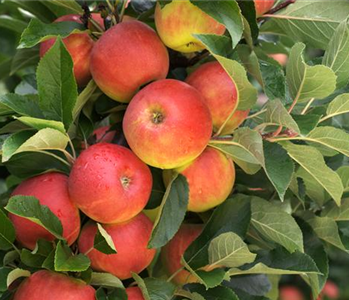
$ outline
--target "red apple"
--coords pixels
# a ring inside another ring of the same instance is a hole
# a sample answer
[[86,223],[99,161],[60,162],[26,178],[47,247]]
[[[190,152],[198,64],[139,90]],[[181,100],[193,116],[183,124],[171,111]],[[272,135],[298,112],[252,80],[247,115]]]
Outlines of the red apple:
[[265,13],[267,12],[274,6],[275,0],[254,0],[255,4],[256,14],[257,17],[261,16]]
[[299,290],[299,289],[293,286],[284,286],[280,288],[279,295],[280,300],[304,300],[304,296],[303,295]]
[[96,43],[91,54],[91,71],[93,78],[100,89],[112,99],[122,102],[129,102],[132,97],[138,90],[142,86],[152,81],[167,77],[169,66],[169,59],[167,51],[165,47],[160,40],[154,30],[147,25],[138,21],[126,21],[118,24],[106,31]]
[[104,143],[100,143],[92,146],[82,152],[75,162],[70,173],[68,185],[71,198],[74,203],[89,217],[94,220],[105,224],[125,222],[138,214],[145,206],[150,196],[152,185],[152,177],[149,168],[128,149],[119,145]]
[[135,287],[130,287],[126,289],[127,297],[128,295],[128,300],[144,300],[143,294],[142,293],[140,289],[141,288]]
[[232,190],[235,179],[235,169],[232,160],[227,158],[225,154],[211,147],[207,147],[201,155],[192,162],[188,164],[173,170],[164,170],[164,181],[168,184],[169,182],[176,173],[179,173],[186,177],[189,187],[189,196],[188,211],[199,212],[206,211],[220,204],[226,200]]
[[288,56],[286,54],[282,53],[277,53],[273,54],[268,54],[268,56],[272,58],[278,62],[281,66],[285,66],[286,65],[288,60]]
[[[230,77],[219,63],[220,62],[210,62],[202,65],[187,77],[186,82],[198,90],[203,97],[211,113],[214,131],[217,132],[229,116],[232,111],[236,108],[238,95],[235,83],[234,83]],[[246,118],[248,116],[249,110],[237,110],[229,120],[221,133],[222,135],[232,133]]]
[[[78,209],[71,200],[68,193],[68,177],[59,173],[48,173],[25,180],[13,191],[12,196],[20,195],[27,196],[33,196],[37,198],[41,205],[46,205],[61,221],[63,229],[63,236],[70,246],[77,238],[80,230],[80,218]],[[10,213],[9,216],[16,230],[16,239],[24,246],[30,249],[34,249],[38,239],[53,240],[56,238],[45,229],[37,224],[29,220]]]
[[143,89],[133,98],[126,111],[123,122],[124,134],[129,145],[136,155],[146,163],[152,166],[164,169],[169,169],[178,167],[186,164],[193,160],[202,153],[209,141],[212,131],[212,123],[209,111],[201,96],[194,88],[183,82],[171,79],[165,79],[150,84]]
[[327,281],[324,286],[317,300],[321,300],[325,298],[323,297],[326,297],[330,299],[338,299],[340,294],[339,289],[337,285],[331,281]]
[[25,279],[18,289],[14,296],[14,300],[95,300],[95,290],[90,286],[81,280],[75,279],[62,274],[44,270],[41,270],[31,275],[29,278]]
[[97,231],[97,225],[91,222],[86,224],[83,228],[78,243],[80,253],[86,253],[90,259],[92,268],[97,271],[107,272],[112,274],[123,280],[132,277],[131,272],[139,273],[147,267],[151,262],[155,255],[156,251],[155,249],[148,249],[147,246],[152,230],[152,222],[142,213],[141,213],[129,221],[119,224],[102,225],[111,237],[114,243],[117,253],[108,255],[101,252],[93,248],[94,239]]
[[225,27],[188,0],[183,0],[181,1],[173,1],[167,4],[163,8],[158,2],[155,12],[155,22],[158,33],[165,45],[174,50],[188,53],[202,50],[205,48],[203,44],[196,39],[192,34],[209,34],[222,35],[225,31]]
[[[193,241],[199,236],[202,231],[203,227],[201,224],[183,224],[179,230],[174,237],[166,246],[162,248],[161,254],[161,258],[169,276],[170,276],[184,266],[181,263],[181,258],[186,250]],[[193,276],[186,270],[182,270],[173,278],[173,282],[180,285],[197,282],[197,279]]]
[[[75,33],[77,34],[72,34],[62,40],[65,45],[72,58],[74,66],[74,74],[78,85],[82,86],[86,85],[91,78],[90,69],[90,56],[94,43],[91,37],[86,33]],[[40,57],[43,57],[48,50],[52,47],[56,40],[57,39],[53,38],[45,41],[41,43],[40,48]],[[79,15],[65,15],[55,20],[55,22],[62,22],[67,21],[79,23],[82,23]]]

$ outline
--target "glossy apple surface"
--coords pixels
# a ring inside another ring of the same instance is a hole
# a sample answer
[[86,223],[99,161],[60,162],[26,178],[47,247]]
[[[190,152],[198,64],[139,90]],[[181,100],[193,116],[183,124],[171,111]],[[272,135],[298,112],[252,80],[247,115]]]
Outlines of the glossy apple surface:
[[285,286],[280,288],[279,295],[280,300],[305,300],[304,296],[303,295],[298,288],[297,288],[293,286]]
[[126,289],[127,297],[128,295],[128,300],[144,300],[143,294],[142,293],[140,289],[141,288],[135,287],[130,287]]
[[138,214],[145,206],[150,196],[152,185],[152,176],[148,167],[135,155],[127,148],[113,144],[105,143],[99,143],[91,146],[80,154],[73,166],[69,178],[68,186],[71,199],[87,216],[96,221],[104,224],[125,222]]
[[[78,209],[71,200],[68,193],[68,176],[58,173],[47,173],[25,180],[13,191],[12,196],[20,195],[27,196],[34,196],[39,200],[40,204],[48,207],[61,221],[63,229],[63,236],[70,246],[77,238],[80,230],[80,218]],[[38,239],[43,239],[51,241],[56,238],[44,228],[33,222],[24,218],[14,215],[10,213],[9,216],[15,228],[16,234],[16,239],[24,246],[30,249],[34,249]]]
[[93,246],[94,240],[97,230],[97,225],[91,222],[86,224],[83,228],[78,243],[80,253],[87,253],[87,255],[90,259],[92,268],[97,271],[106,272],[110,273],[123,280],[132,277],[132,272],[139,273],[149,265],[154,257],[156,250],[154,249],[147,249],[147,245],[152,231],[152,222],[142,213],[141,213],[129,221],[119,224],[102,225],[111,237],[114,243],[117,253],[108,255],[94,249],[90,251]]
[[133,152],[142,160],[149,165],[159,168],[166,169],[175,168],[186,164],[193,160],[202,153],[209,141],[212,131],[212,123],[210,113],[200,94],[194,88],[183,82],[171,79],[165,79],[150,84],[143,89],[133,98],[126,111],[123,123],[123,128],[126,139]]
[[257,17],[261,16],[267,12],[274,6],[275,2],[275,0],[254,0],[255,4],[256,13]]

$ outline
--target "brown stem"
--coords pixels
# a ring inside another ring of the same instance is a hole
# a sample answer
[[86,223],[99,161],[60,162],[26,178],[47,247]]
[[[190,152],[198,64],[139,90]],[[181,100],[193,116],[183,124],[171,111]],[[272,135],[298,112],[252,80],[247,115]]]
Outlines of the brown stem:
[[296,0],[287,0],[282,3],[281,3],[275,7],[266,12],[265,14],[257,19],[258,22],[262,20],[263,20],[264,17],[267,17],[267,15],[271,15],[274,14],[282,9],[287,7],[287,6],[296,2]]

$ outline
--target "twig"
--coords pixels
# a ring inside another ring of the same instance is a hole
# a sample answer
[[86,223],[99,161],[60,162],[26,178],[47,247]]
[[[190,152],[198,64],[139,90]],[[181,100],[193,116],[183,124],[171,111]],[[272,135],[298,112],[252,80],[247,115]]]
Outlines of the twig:
[[287,7],[287,6],[296,2],[296,0],[287,0],[282,3],[281,3],[275,7],[271,9],[267,12],[266,11],[265,15],[270,15],[275,13],[281,10],[282,9]]
[[314,101],[315,99],[316,98],[312,98],[307,104],[303,110],[302,109],[301,115],[304,115]]

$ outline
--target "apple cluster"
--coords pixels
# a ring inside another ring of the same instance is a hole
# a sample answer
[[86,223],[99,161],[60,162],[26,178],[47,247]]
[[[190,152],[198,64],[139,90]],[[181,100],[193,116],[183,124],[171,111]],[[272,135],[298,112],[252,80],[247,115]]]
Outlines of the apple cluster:
[[[185,82],[174,79],[166,79],[170,65],[167,47],[180,52],[188,53],[203,50],[204,46],[193,37],[193,33],[223,35],[226,28],[189,1],[172,1],[172,2],[162,7],[158,2],[154,16],[157,32],[146,24],[129,17],[105,31],[96,42],[86,33],[74,33],[62,40],[73,60],[75,80],[81,88],[92,78],[103,93],[113,100],[128,104],[123,121],[123,129],[129,148],[111,143],[115,132],[108,132],[108,127],[100,128],[96,133],[97,143],[83,150],[73,165],[70,175],[50,172],[25,180],[14,190],[13,195],[35,196],[42,205],[46,205],[62,221],[63,235],[69,246],[77,241],[79,252],[89,256],[92,269],[113,274],[122,280],[131,278],[133,273],[140,273],[150,264],[157,251],[147,247],[153,227],[152,222],[142,211],[148,202],[152,188],[152,175],[148,166],[162,169],[166,186],[180,173],[186,178],[189,188],[188,212],[204,212],[222,203],[232,191],[235,179],[234,163],[221,152],[207,145],[213,133],[230,134],[243,122],[250,111],[237,111],[229,118],[230,112],[236,109],[238,93],[236,84],[217,61],[204,63],[188,76]],[[48,271],[38,271],[21,285],[14,299],[21,300],[34,293],[34,286],[37,299],[49,299],[59,286],[58,294],[70,293],[60,299],[94,299],[94,289],[81,281]],[[170,276],[181,267],[180,259],[188,245],[201,233],[202,225],[184,224],[173,239],[162,251],[162,258]],[[15,215],[9,214],[15,227],[17,242],[32,250],[39,239],[54,240],[54,236],[38,224]],[[96,223],[100,223],[113,240],[118,253],[106,255],[93,247],[98,228]],[[173,281],[179,284],[196,281],[184,270],[175,276]],[[130,300],[144,299],[138,288],[128,288],[126,291]],[[54,43],[54,38],[41,43],[40,56],[44,55]],[[70,21],[81,22],[79,15],[68,15],[58,18],[56,22]],[[103,19],[97,14],[91,14],[94,21],[104,29]],[[80,210],[90,219],[81,229]],[[75,290],[81,298],[72,298],[71,290]],[[270,5],[262,8],[267,11],[274,2]]]

